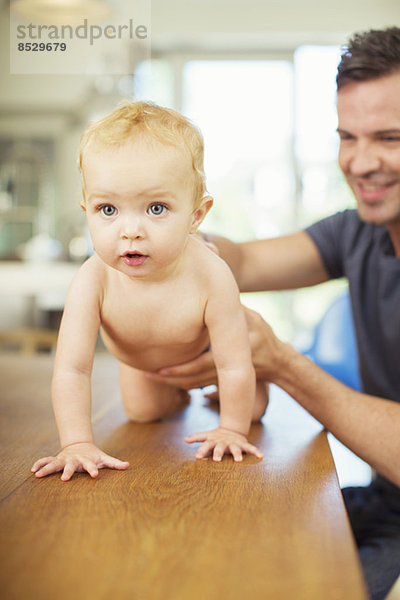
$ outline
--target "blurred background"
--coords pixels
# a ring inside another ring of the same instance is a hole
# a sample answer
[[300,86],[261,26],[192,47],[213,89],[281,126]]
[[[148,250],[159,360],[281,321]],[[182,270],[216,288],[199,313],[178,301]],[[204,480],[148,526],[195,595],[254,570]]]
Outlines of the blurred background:
[[[208,189],[216,202],[203,228],[239,240],[289,233],[335,211],[354,206],[336,163],[338,145],[335,109],[335,72],[341,46],[353,32],[400,24],[399,0],[178,0],[153,0],[147,7],[151,13],[150,54],[142,57],[135,50],[134,43],[108,44],[106,52],[99,48],[97,71],[43,74],[10,74],[10,51],[9,0],[0,0],[0,331],[27,332],[57,330],[68,285],[78,266],[92,252],[83,214],[79,207],[80,184],[76,161],[80,135],[89,120],[102,116],[124,98],[152,100],[184,112],[202,129],[205,140]],[[281,338],[306,348],[314,328],[330,302],[345,289],[345,281],[335,281],[309,290],[247,294],[242,301],[261,312]],[[26,19],[62,23],[95,15],[97,19],[128,19],[136,7],[133,0],[17,0]]]

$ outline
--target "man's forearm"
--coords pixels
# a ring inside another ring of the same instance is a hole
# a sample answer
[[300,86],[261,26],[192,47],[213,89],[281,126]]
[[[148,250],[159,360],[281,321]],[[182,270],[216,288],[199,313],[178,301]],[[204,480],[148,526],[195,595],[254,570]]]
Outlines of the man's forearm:
[[356,454],[389,480],[400,486],[400,468],[398,458],[400,454],[400,405],[395,402],[354,391],[326,373],[311,361],[286,344],[282,353],[284,359],[272,381],[286,391],[297,401],[329,431]]
[[233,273],[241,292],[292,289],[318,284],[329,279],[328,275],[317,247],[308,234],[304,231],[300,231],[288,236],[240,243],[235,243],[226,238],[208,234],[204,234],[206,239],[216,246],[222,259],[226,261]]

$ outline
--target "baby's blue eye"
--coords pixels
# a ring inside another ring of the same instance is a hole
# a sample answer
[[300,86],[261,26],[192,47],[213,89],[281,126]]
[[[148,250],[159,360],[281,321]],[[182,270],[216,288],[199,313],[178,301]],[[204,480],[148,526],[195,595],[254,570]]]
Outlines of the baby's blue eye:
[[158,216],[164,213],[166,209],[166,206],[163,204],[159,203],[155,203],[150,206],[149,211],[152,214],[156,216]]
[[101,211],[103,215],[109,217],[114,215],[116,211],[116,209],[114,206],[110,205],[105,205],[101,207]]

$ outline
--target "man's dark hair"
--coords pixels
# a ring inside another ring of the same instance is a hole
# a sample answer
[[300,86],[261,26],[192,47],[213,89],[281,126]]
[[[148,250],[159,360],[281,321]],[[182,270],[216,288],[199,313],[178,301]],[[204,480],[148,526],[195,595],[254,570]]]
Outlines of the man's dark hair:
[[343,49],[340,62],[338,66],[336,81],[338,90],[348,83],[356,81],[366,81],[389,75],[398,70],[400,71],[400,28],[396,27],[392,27],[382,30],[372,30],[354,35]]

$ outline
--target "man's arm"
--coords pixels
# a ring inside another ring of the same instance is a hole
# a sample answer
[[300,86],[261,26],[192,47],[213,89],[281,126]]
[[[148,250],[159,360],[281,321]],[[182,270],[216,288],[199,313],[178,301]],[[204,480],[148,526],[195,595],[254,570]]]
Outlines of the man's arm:
[[288,344],[283,343],[275,336],[267,323],[254,311],[246,310],[253,352],[253,362],[258,377],[271,381],[286,391],[340,441],[377,471],[396,485],[400,486],[400,467],[398,458],[400,454],[400,404],[389,400],[354,391],[326,373],[306,357],[300,354]]
[[204,235],[206,240],[212,243],[218,248],[219,254],[229,265],[235,276],[241,292],[292,289],[314,285],[328,280],[329,277],[317,247],[309,235],[304,230],[290,235],[270,239],[236,243],[226,238],[209,234]]

